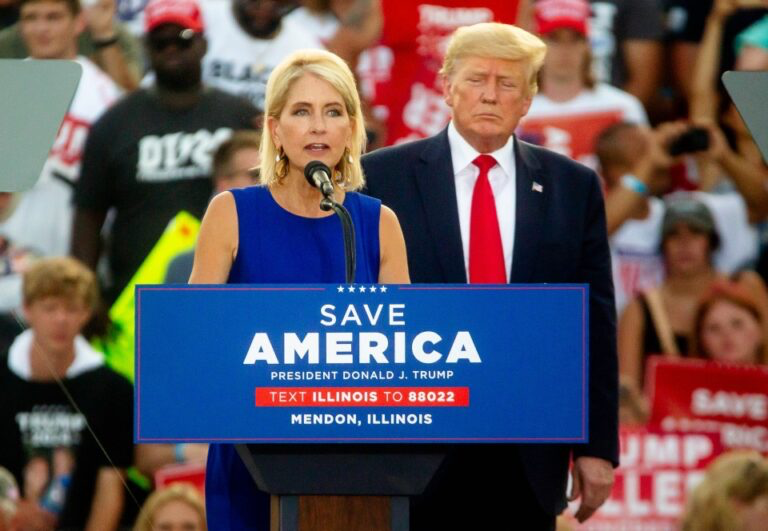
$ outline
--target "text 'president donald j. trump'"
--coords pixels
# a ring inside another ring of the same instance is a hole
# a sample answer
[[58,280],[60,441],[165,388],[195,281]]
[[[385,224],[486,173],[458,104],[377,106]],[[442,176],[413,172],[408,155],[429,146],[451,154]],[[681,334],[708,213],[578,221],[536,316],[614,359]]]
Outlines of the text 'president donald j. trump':
[[[537,88],[537,74],[547,49],[540,39],[517,27],[495,23],[484,23],[458,29],[450,40],[443,65],[444,97],[453,117],[447,128],[433,137],[373,152],[363,158],[369,193],[396,211],[406,239],[411,280],[417,283],[588,283],[590,291],[589,443],[581,445],[494,445],[455,448],[424,494],[412,506],[412,529],[554,529],[556,516],[565,508],[569,461],[573,459],[574,489],[571,497],[581,497],[577,518],[587,519],[609,495],[618,458],[617,375],[614,299],[602,193],[595,172],[562,156],[517,140],[513,131],[527,111]],[[552,392],[557,394],[558,382],[552,381]],[[557,323],[551,323],[553,335],[557,333]]]

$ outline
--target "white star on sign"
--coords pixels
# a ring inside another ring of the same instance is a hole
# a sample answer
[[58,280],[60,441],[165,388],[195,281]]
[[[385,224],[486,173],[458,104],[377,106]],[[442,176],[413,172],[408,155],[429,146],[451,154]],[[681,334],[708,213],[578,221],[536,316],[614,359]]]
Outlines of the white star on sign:
[[343,286],[339,286],[337,289],[338,293],[342,293],[344,292],[344,288]]
[[351,285],[348,288],[348,292],[353,293],[355,292],[355,287]]
[[387,291],[387,287],[385,286],[381,286],[380,289],[381,292],[384,293]]
[[359,286],[359,290],[361,293],[365,293],[366,292],[366,288],[365,286],[361,286],[360,288]]
[[372,286],[369,288],[370,292],[375,293],[377,288],[375,287],[377,286]]

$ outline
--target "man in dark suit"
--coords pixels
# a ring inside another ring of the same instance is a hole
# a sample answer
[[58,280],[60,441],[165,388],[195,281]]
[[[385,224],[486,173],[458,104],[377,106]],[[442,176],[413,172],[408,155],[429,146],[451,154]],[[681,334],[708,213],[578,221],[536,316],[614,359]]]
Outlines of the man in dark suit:
[[370,193],[395,210],[404,231],[411,279],[416,283],[510,282],[515,283],[589,283],[590,366],[589,443],[582,445],[489,445],[485,447],[462,447],[452,450],[423,497],[413,502],[412,529],[554,529],[556,516],[565,508],[569,461],[573,459],[572,499],[582,497],[576,517],[583,522],[608,498],[613,481],[613,467],[618,465],[617,372],[614,299],[602,193],[596,173],[560,155],[519,141],[513,133],[521,117],[526,114],[536,90],[536,75],[546,53],[542,40],[514,26],[486,22],[457,30],[451,38],[443,66],[444,96],[453,116],[448,127],[434,137],[372,152],[362,159]]

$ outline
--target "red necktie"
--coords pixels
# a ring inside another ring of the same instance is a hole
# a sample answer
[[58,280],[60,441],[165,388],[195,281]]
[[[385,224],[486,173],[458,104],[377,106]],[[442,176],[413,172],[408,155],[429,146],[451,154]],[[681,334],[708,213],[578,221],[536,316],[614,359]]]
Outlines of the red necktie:
[[477,157],[473,162],[479,169],[479,175],[473,191],[470,221],[469,266],[469,283],[506,283],[506,276],[504,256],[495,202],[493,194],[488,177],[489,170],[496,165],[496,161],[492,156],[483,154]]

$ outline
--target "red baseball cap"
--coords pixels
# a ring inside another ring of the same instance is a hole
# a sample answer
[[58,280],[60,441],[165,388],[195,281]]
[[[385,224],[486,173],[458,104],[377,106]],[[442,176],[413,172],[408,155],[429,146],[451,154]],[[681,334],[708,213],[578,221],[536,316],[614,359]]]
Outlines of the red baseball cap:
[[588,34],[588,21],[591,11],[590,4],[585,0],[538,0],[535,4],[535,19],[538,33],[543,36],[555,30],[565,28],[573,30],[586,37]]
[[147,33],[159,26],[163,24],[175,24],[192,30],[198,33],[203,32],[203,22],[201,12],[199,6],[195,0],[150,0],[145,9],[145,28]]

